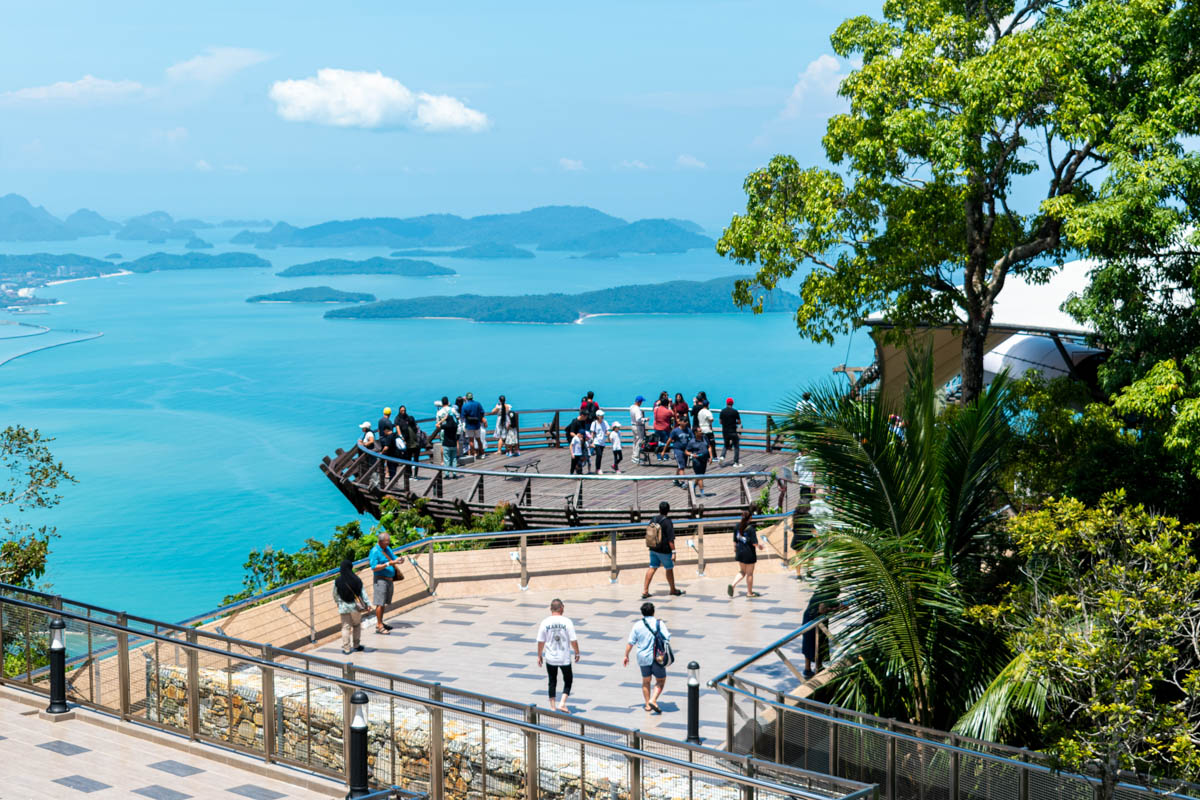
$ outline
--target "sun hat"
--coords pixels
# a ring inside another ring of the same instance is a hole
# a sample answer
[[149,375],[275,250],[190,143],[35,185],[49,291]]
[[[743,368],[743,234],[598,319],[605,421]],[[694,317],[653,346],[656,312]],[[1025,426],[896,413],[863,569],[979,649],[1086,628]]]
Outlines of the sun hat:
[[596,411],[596,416],[599,417],[606,415],[603,409],[600,409]]
[[640,394],[636,396],[635,401],[636,402],[644,402],[645,398],[641,395]]
[[360,424],[360,428],[364,430],[369,430],[371,426],[371,422],[365,421]]
[[619,429],[621,426],[619,422],[614,422],[611,427],[614,430]]
[[385,407],[383,410],[383,414],[386,416],[391,414],[393,412],[392,411],[391,407]]

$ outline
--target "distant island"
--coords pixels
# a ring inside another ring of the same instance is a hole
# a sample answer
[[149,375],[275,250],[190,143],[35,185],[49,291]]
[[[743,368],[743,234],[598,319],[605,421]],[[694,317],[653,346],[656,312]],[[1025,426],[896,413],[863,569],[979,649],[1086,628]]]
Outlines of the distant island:
[[114,252],[104,256],[104,260],[118,260],[123,258],[123,254]]
[[586,260],[603,260],[616,259],[620,257],[620,253],[614,250],[591,251],[582,255],[574,256],[570,258]]
[[548,206],[517,213],[487,215],[469,218],[446,214],[406,218],[387,217],[332,221],[301,228],[281,222],[266,232],[242,230],[231,241],[237,244],[306,247],[376,246],[410,249],[424,247],[447,247],[479,245],[534,245],[544,250],[607,251],[653,253],[673,253],[714,246],[713,240],[701,234],[699,226],[685,220],[653,219],[630,222],[588,207],[568,206]]
[[407,259],[391,259],[379,257],[357,261],[338,259],[326,259],[292,266],[278,273],[282,277],[326,275],[377,274],[411,277],[425,277],[457,274],[455,270],[437,265],[427,261]]
[[174,254],[159,252],[120,264],[121,268],[137,273],[160,271],[242,268],[269,268],[272,263],[256,255],[238,252],[215,254],[198,253]]
[[95,212],[87,209],[80,209],[63,220],[51,214],[42,207],[33,205],[21,195],[9,194],[0,198],[0,240],[11,241],[62,241],[97,235],[104,235],[120,227],[119,223],[108,221]]
[[206,249],[210,249],[214,246],[209,242],[199,238],[200,237],[191,237],[184,246],[187,250]]
[[375,302],[376,298],[373,294],[341,291],[327,286],[317,286],[252,296],[245,302],[252,303],[359,303]]
[[271,220],[264,219],[258,220],[248,219],[229,219],[216,224],[215,227],[226,228],[269,228],[273,224]]
[[513,245],[493,242],[488,242],[468,246],[453,250],[437,250],[419,249],[398,251],[391,253],[391,257],[414,257],[418,258],[441,257],[471,259],[528,259],[535,258],[535,254],[528,250]]
[[[572,323],[595,314],[696,313],[724,313],[735,311],[731,296],[737,275],[702,281],[673,281],[659,284],[633,285],[569,295],[561,294],[510,296],[484,296],[476,295],[434,296],[389,300],[326,312],[325,317],[332,319],[424,318],[433,317],[460,318],[483,322]],[[798,295],[778,289],[767,293],[763,306],[765,311],[793,311],[800,303]]]

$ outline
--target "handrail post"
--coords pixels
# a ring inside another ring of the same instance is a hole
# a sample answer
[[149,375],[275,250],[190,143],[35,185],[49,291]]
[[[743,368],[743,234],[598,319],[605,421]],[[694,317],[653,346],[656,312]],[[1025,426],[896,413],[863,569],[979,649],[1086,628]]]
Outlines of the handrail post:
[[765,438],[765,448],[767,453],[772,452],[772,435],[773,421],[771,415],[766,415]]
[[704,539],[705,525],[702,523],[697,526],[697,530],[696,534],[697,540],[698,574],[702,578],[705,574],[706,564],[704,544]]
[[126,612],[119,612],[117,616],[117,624],[122,629],[117,632],[119,713],[122,721],[128,721],[131,707],[131,679],[129,659],[129,645],[128,634],[124,629],[129,624]]
[[610,582],[615,584],[618,580],[618,571],[617,550],[618,534],[616,530],[610,532],[609,550],[610,564]]
[[724,693],[727,701],[726,718],[726,749],[730,752],[734,752],[734,720],[735,714],[733,692],[725,689]]
[[309,616],[310,638],[310,643],[316,644],[315,611],[315,597],[314,582],[310,582],[308,586]]
[[[275,748],[276,726],[275,710],[276,706],[274,684],[274,668],[268,667],[261,671],[261,689],[263,725],[264,762],[268,764],[272,763]],[[272,648],[268,644],[262,648],[264,662],[273,660]]]
[[[745,773],[747,777],[754,778],[756,770],[752,758],[746,756],[745,761]],[[753,785],[745,784],[743,786],[742,800],[754,800],[755,793]]]
[[527,589],[529,580],[528,572],[527,553],[527,534],[522,534],[519,539],[520,545],[520,570],[521,590]]
[[[197,741],[199,730],[199,671],[198,652],[190,647],[185,650],[187,677],[186,692],[187,714],[187,727],[189,738],[193,741]],[[197,632],[193,629],[186,632],[186,641],[191,645],[197,644],[198,640]]]
[[[538,778],[539,774],[538,759],[538,746],[537,733],[533,731],[526,731],[525,736],[526,795],[524,800],[538,800],[539,790]],[[536,706],[530,705],[525,708],[525,721],[531,725],[536,725],[538,721]]]
[[[343,761],[348,779],[351,774],[351,748],[350,723],[353,711],[351,698],[354,691],[348,687],[343,687]],[[342,677],[347,681],[354,681],[354,665],[347,661],[342,668]]]
[[[896,796],[896,775],[897,757],[896,738],[892,735],[887,736],[886,751],[886,763],[885,786],[888,800],[895,800]],[[895,720],[889,720],[887,728],[889,733],[894,731],[895,727]]]
[[1023,764],[1020,768],[1019,777],[1018,800],[1029,800],[1029,771]]
[[[429,742],[430,790],[431,800],[443,800],[445,776],[444,769],[444,741],[443,712],[439,706],[431,706],[430,711],[430,738]],[[442,702],[442,687],[440,682],[435,682],[430,689],[430,699],[438,703]]]
[[776,719],[775,742],[775,762],[782,764],[784,755],[784,719],[782,707],[784,704],[784,694],[781,692],[776,692],[776,702],[778,705],[775,710]]
[[[838,745],[838,726],[830,723],[829,728],[829,765],[828,774],[835,777],[838,777],[837,769],[839,760]],[[956,797],[951,800],[957,800]]]
[[[642,761],[640,757],[632,757],[629,762],[630,770],[629,780],[630,794],[630,800],[642,800]],[[630,747],[641,751],[642,746],[640,729],[636,729],[630,733]]]
[[428,551],[427,570],[429,589],[431,595],[436,595],[436,583],[434,573],[434,543],[431,541],[428,546]]

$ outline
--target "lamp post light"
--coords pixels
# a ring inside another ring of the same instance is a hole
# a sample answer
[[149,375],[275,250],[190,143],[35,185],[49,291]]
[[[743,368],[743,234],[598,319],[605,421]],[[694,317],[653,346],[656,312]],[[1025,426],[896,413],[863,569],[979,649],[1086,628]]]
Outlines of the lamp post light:
[[690,661],[687,667],[688,677],[687,741],[691,744],[701,744],[699,733],[699,700],[700,682],[698,673],[700,666],[697,661]]
[[346,796],[347,800],[353,800],[370,794],[368,772],[368,728],[367,711],[368,697],[364,691],[356,690],[350,698],[352,713],[348,735],[349,747],[349,759],[348,774],[349,790]]
[[50,702],[46,710],[48,714],[66,714],[69,710],[66,700],[66,650],[64,637],[65,625],[61,617],[56,617],[51,620],[49,627],[50,635],[49,660],[50,670]]

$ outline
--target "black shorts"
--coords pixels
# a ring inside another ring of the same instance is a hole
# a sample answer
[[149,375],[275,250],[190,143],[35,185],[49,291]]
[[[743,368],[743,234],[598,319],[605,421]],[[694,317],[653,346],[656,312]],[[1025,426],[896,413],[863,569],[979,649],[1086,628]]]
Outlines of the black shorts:
[[693,470],[696,475],[705,475],[709,459],[707,455],[700,457],[693,455],[692,460]]

